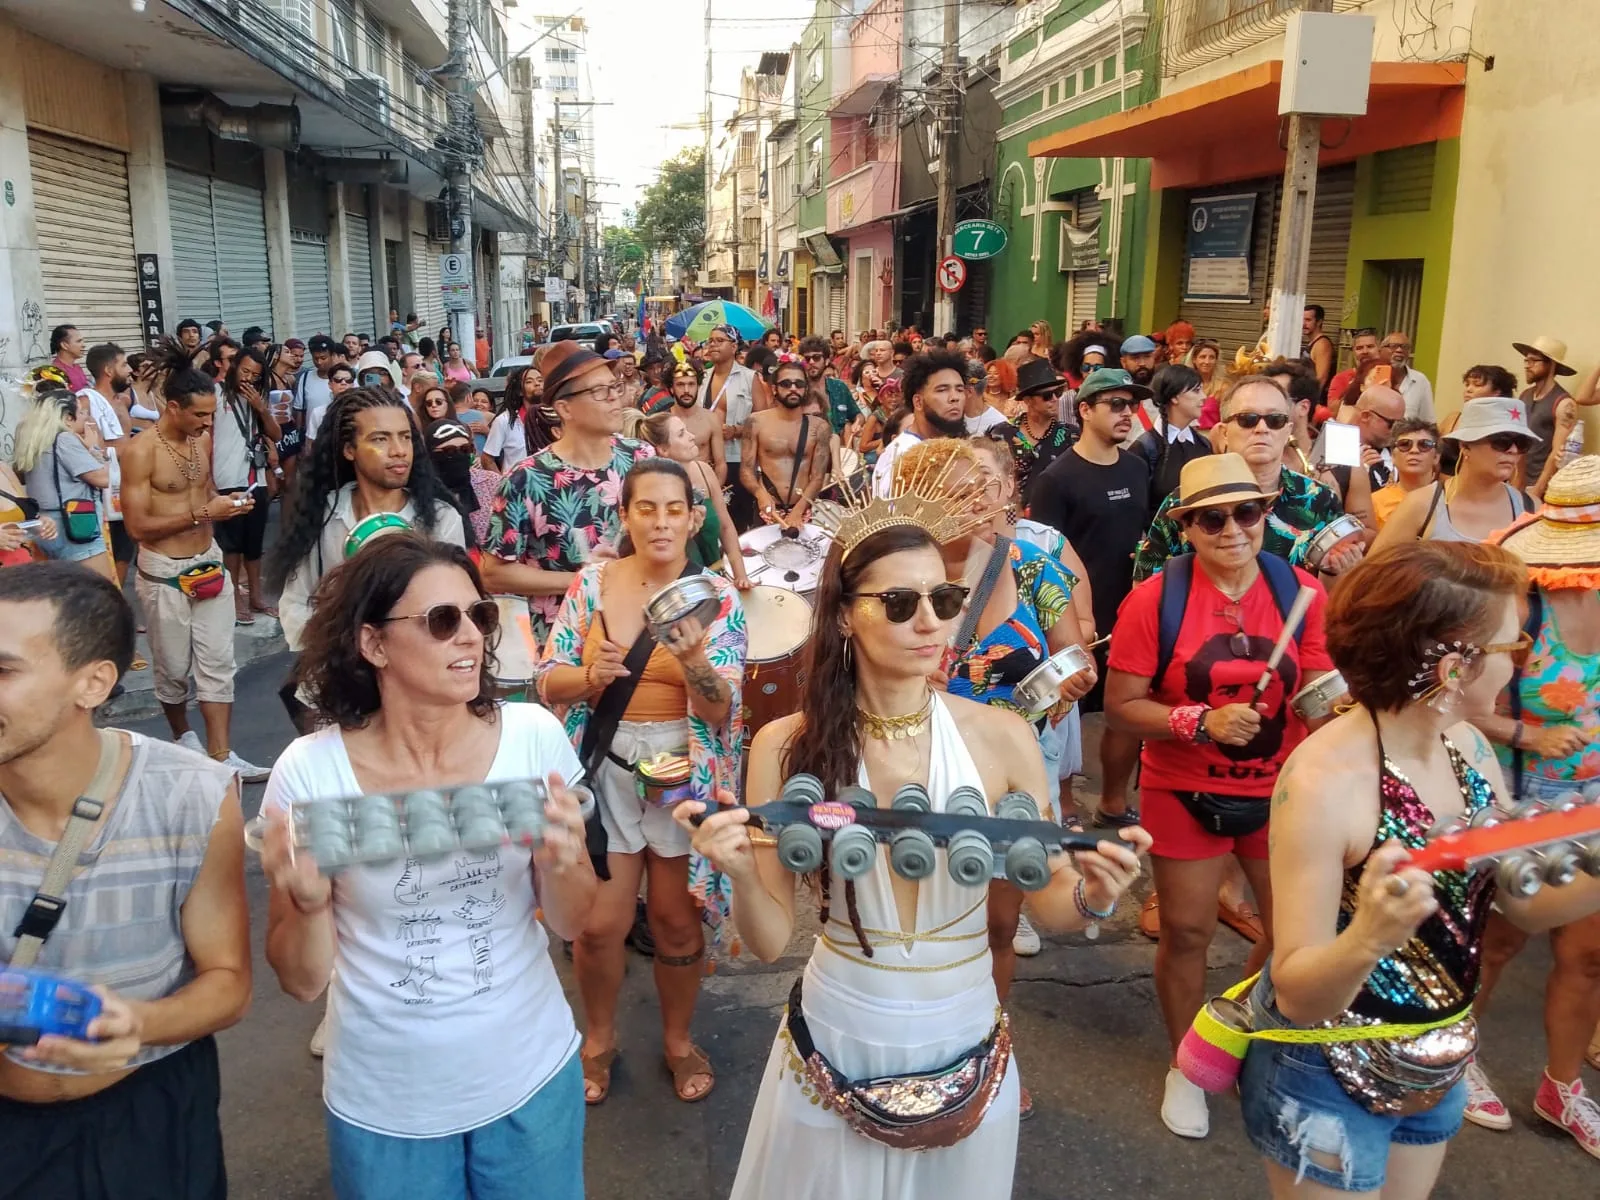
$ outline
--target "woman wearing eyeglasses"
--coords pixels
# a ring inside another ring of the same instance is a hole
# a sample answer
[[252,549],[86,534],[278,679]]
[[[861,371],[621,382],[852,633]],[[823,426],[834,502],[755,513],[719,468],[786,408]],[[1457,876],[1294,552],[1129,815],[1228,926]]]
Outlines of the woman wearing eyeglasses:
[[[262,864],[270,886],[266,955],[285,993],[309,1003],[331,986],[323,1091],[333,1191],[343,1200],[402,1195],[484,1198],[513,1194],[563,1200],[582,1198],[584,1112],[578,1033],[550,957],[546,926],[558,937],[579,937],[597,893],[578,804],[566,787],[582,770],[558,720],[536,704],[496,704],[488,638],[499,615],[464,550],[407,531],[378,537],[326,577],[308,624],[297,677],[330,725],[293,742],[278,759],[262,807],[268,818]],[[538,848],[507,842],[494,851],[353,866],[329,878],[305,850],[290,846],[290,805],[357,796],[397,796],[421,788],[529,779],[548,780],[550,830]]]
[[1407,863],[1438,822],[1462,820],[1510,804],[1493,749],[1464,715],[1489,711],[1529,646],[1518,607],[1529,583],[1523,563],[1498,546],[1408,541],[1374,551],[1333,594],[1327,616],[1327,645],[1357,705],[1311,735],[1285,764],[1274,793],[1270,866],[1276,889],[1273,958],[1247,997],[1254,1029],[1409,1025],[1427,1030],[1423,1035],[1328,1044],[1252,1041],[1238,1083],[1246,1132],[1265,1161],[1271,1193],[1278,1200],[1337,1194],[1423,1198],[1431,1193],[1466,1100],[1465,1072],[1479,1040],[1470,1009],[1481,982],[1485,928],[1492,905],[1524,931],[1569,924],[1600,910],[1600,881],[1586,876],[1521,900],[1498,888],[1491,869],[1424,871]]
[[[1160,577],[1138,584],[1121,606],[1112,637],[1106,693],[1107,721],[1116,730],[1141,738],[1141,821],[1150,832],[1161,929],[1153,980],[1174,1053],[1205,998],[1206,955],[1218,923],[1217,899],[1231,853],[1240,860],[1268,935],[1255,944],[1246,972],[1259,968],[1271,949],[1272,890],[1267,870],[1269,800],[1282,763],[1308,732],[1304,721],[1289,708],[1289,700],[1305,683],[1332,668],[1321,633],[1325,599],[1313,576],[1261,551],[1268,507],[1277,496],[1261,487],[1245,459],[1227,452],[1187,463],[1168,513],[1179,523],[1193,556],[1169,563]],[[1204,1138],[1210,1130],[1205,1094],[1173,1066],[1167,1074],[1160,1117],[1170,1130],[1181,1137]],[[1257,700],[1254,691],[1299,588],[1317,590],[1303,625]],[[1182,613],[1179,621],[1163,620],[1163,611]]]
[[[602,835],[591,838],[590,851],[605,867],[596,904],[574,950],[574,964],[585,1015],[583,1070],[588,1104],[604,1102],[619,1048],[616,1009],[625,969],[624,942],[634,922],[641,879],[648,877],[646,913],[655,944],[655,981],[662,1014],[665,1058],[676,1096],[687,1104],[706,1098],[716,1083],[710,1061],[688,1032],[704,966],[699,902],[719,929],[725,900],[703,862],[690,863],[690,835],[672,819],[672,803],[646,801],[634,769],[663,755],[687,761],[689,793],[709,803],[715,790],[737,788],[741,742],[740,690],[746,655],[745,617],[734,585],[716,575],[700,576],[716,587],[718,614],[704,625],[691,616],[675,625],[659,643],[645,625],[644,602],[685,574],[697,573],[687,558],[695,511],[692,484],[682,467],[667,459],[649,459],[636,464],[623,480],[619,506],[630,552],[613,561],[591,564],[580,571],[567,594],[536,672],[541,699],[564,713],[566,730],[595,784]],[[630,670],[629,657],[643,658]]]
[[1395,480],[1372,494],[1372,506],[1377,525],[1380,531],[1406,496],[1433,483],[1438,478],[1439,462],[1438,450],[1440,439],[1438,429],[1432,422],[1403,418],[1395,423],[1392,432],[1391,453],[1396,472]]

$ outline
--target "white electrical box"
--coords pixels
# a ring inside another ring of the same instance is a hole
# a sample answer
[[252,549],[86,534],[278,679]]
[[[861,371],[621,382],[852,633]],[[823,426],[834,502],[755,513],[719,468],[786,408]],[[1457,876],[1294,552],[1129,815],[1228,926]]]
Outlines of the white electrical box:
[[1278,114],[1300,113],[1333,116],[1362,116],[1367,112],[1376,17],[1368,14],[1295,11],[1287,20]]

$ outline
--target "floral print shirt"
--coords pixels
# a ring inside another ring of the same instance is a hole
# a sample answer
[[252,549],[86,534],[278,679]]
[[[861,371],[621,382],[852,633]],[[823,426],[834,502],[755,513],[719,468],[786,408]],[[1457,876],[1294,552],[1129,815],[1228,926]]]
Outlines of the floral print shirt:
[[1012,615],[984,637],[976,638],[958,657],[953,649],[946,652],[945,663],[949,693],[1021,712],[1022,708],[1011,699],[1015,686],[1050,654],[1045,636],[1067,612],[1074,580],[1056,560],[1032,544],[1013,540],[1008,554],[1016,585],[1017,606]]
[[[1268,510],[1264,527],[1262,552],[1277,555],[1297,566],[1303,566],[1305,553],[1311,541],[1327,524],[1343,515],[1344,510],[1337,494],[1331,489],[1307,476],[1282,468],[1280,472],[1279,495]],[[1182,539],[1180,522],[1164,514],[1179,501],[1175,490],[1162,501],[1145,537],[1139,544],[1135,554],[1133,581],[1140,582],[1156,574],[1168,559],[1191,550]]]
[[[1586,744],[1575,754],[1559,759],[1546,759],[1525,751],[1521,756],[1523,773],[1578,785],[1600,779],[1600,654],[1580,655],[1566,647],[1546,598],[1541,606],[1542,618],[1527,660],[1513,685],[1519,688],[1521,719],[1531,730],[1557,724],[1575,727],[1584,734]],[[1497,745],[1496,751],[1509,777],[1515,762],[1511,748]],[[1500,711],[1509,716],[1509,709],[1502,700]]]
[[1026,425],[1026,408],[1004,424],[995,426],[991,436],[1002,438],[1010,445],[1015,462],[1017,495],[1028,500],[1030,480],[1038,477],[1054,460],[1071,447],[1076,436],[1070,426],[1053,419],[1042,436],[1036,440],[1028,433]]
[[[747,654],[747,623],[737,588],[722,576],[706,572],[702,577],[715,585],[722,605],[706,632],[706,653],[710,664],[731,691],[729,715],[721,726],[715,728],[689,710],[687,714],[689,733],[690,785],[695,799],[714,805],[713,789],[722,788],[736,795],[740,789],[743,736],[741,693]],[[581,666],[590,626],[601,609],[601,579],[606,563],[596,562],[583,567],[560,602],[542,657],[534,669],[537,683],[557,666]],[[732,926],[727,922],[731,885],[698,854],[690,854],[690,889],[700,903],[716,944]],[[592,710],[587,699],[556,709],[575,748],[580,748]]]
[[[573,572],[586,565],[597,545],[615,546],[620,537],[620,500],[622,479],[637,460],[655,455],[651,445],[614,435],[611,462],[599,470],[573,466],[547,448],[527,458],[506,473],[492,502],[484,550],[499,558],[552,571]],[[562,602],[558,595],[529,598],[532,625],[537,644],[543,646]]]

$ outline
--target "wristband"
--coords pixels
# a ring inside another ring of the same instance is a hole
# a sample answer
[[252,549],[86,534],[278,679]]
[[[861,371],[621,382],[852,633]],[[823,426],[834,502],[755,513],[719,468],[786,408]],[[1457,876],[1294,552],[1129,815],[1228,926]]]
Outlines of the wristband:
[[1169,729],[1176,739],[1193,745],[1198,743],[1202,720],[1207,710],[1206,706],[1201,704],[1178,705],[1169,710],[1168,719]]

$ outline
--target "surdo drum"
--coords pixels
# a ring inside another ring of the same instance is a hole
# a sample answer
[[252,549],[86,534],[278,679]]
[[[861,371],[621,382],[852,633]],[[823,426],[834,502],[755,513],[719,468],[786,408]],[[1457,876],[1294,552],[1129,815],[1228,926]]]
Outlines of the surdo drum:
[[750,737],[768,722],[799,711],[805,676],[803,657],[812,631],[813,613],[810,603],[796,591],[759,584],[742,594],[748,629],[747,669],[743,692],[746,737]]

